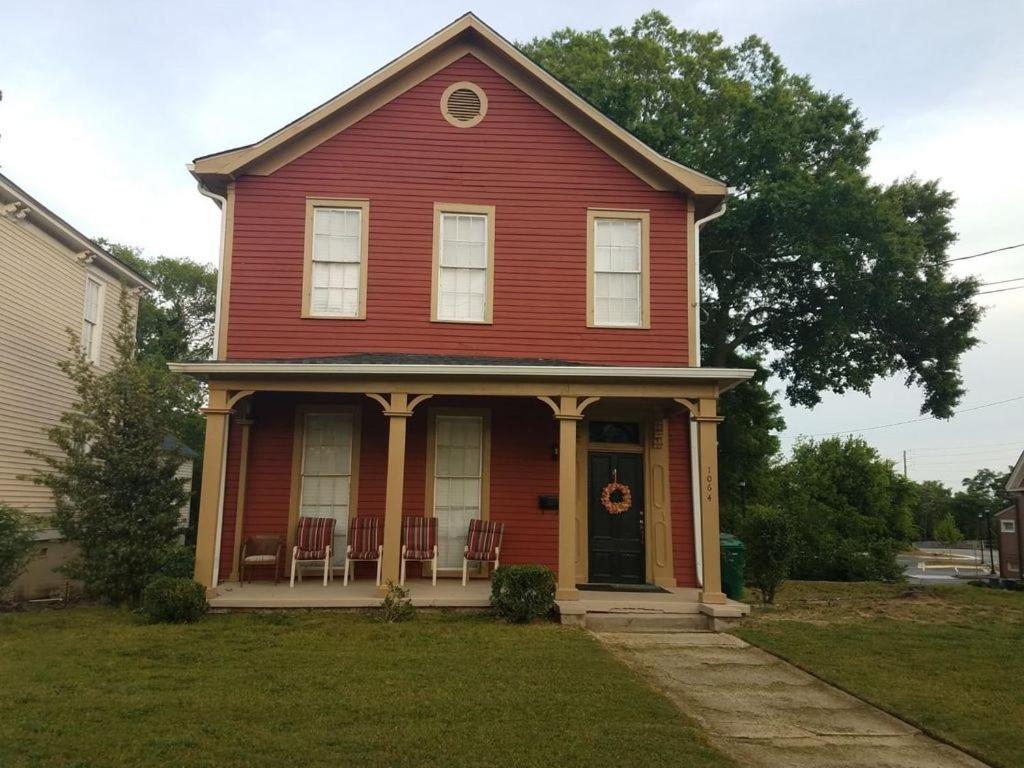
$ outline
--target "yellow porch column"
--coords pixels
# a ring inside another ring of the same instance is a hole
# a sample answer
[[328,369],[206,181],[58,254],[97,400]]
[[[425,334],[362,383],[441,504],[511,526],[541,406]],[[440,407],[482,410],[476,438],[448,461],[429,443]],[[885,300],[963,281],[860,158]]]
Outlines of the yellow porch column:
[[368,393],[368,396],[380,403],[389,422],[389,432],[385,505],[383,552],[381,566],[381,586],[377,593],[385,594],[387,581],[399,583],[401,525],[403,505],[407,421],[416,406],[432,395],[420,395],[410,400],[407,393],[392,393],[389,399],[380,395]]
[[719,500],[718,483],[717,427],[723,418],[717,416],[717,401],[713,398],[703,398],[698,401],[698,414],[693,418],[698,422],[700,474],[703,568],[703,590],[701,596],[702,603],[726,603],[726,597],[722,591],[721,580]]
[[576,536],[575,523],[577,500],[577,464],[576,460],[577,426],[582,417],[578,410],[576,397],[562,396],[555,416],[559,424],[559,492],[558,565],[556,598],[561,600],[570,599],[579,599],[579,593],[576,587]]
[[228,392],[210,387],[207,407],[202,410],[206,418],[206,427],[203,468],[197,529],[194,579],[208,588],[208,593],[215,592],[217,584],[215,579],[216,563],[219,554],[216,550],[226,452],[229,417],[232,411],[228,406]]

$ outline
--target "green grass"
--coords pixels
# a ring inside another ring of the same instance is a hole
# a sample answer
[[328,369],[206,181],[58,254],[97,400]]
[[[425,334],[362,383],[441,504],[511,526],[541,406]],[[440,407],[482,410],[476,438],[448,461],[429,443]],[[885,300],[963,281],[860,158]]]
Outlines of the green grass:
[[0,615],[0,766],[217,766],[546,766],[729,766],[674,707],[583,632],[549,624],[511,627],[480,616],[423,614],[407,625],[384,625],[361,615],[321,612],[212,615],[195,626],[148,626],[128,612],[85,606],[63,611]]
[[759,610],[735,633],[977,755],[990,763],[1007,768],[1024,765],[1024,681],[1020,662],[1024,647],[1024,594],[961,586],[943,587],[912,587],[874,584],[788,583],[776,597],[777,606]]

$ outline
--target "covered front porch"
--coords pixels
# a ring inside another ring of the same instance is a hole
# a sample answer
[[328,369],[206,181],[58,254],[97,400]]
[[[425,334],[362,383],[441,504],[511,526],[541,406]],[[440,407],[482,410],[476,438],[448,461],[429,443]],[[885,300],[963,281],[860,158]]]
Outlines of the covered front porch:
[[[505,522],[507,530],[501,563],[543,563],[556,572],[557,596],[564,617],[587,612],[586,606],[614,610],[648,604],[656,609],[699,614],[704,606],[727,606],[720,581],[717,488],[717,399],[722,392],[749,377],[748,371],[690,368],[629,368],[610,366],[555,365],[326,363],[320,362],[189,363],[175,367],[209,380],[206,449],[196,553],[196,579],[207,585],[214,608],[323,607],[356,608],[377,605],[383,592],[364,569],[350,587],[310,580],[293,588],[260,582],[238,586],[237,561],[241,541],[251,532],[279,534],[284,544],[286,574],[298,518],[309,506],[303,496],[304,419],[311,413],[344,412],[356,426],[351,463],[351,505],[340,514],[379,517],[383,528],[382,583],[399,581],[402,516],[439,516],[441,505],[433,453],[440,415],[475,413],[483,425],[487,459],[475,481],[481,488],[473,516]],[[608,515],[593,514],[602,484],[629,472],[639,533],[635,551],[597,546],[595,530]],[[490,589],[485,570],[467,585],[442,577],[436,586],[415,579],[430,572],[415,566],[410,573],[413,603],[426,607],[486,607]],[[661,592],[590,592],[577,585],[618,580],[602,563],[609,557],[631,565],[630,584],[661,588]],[[601,435],[601,424],[636,426],[622,438]],[[453,538],[440,568],[453,568]]]

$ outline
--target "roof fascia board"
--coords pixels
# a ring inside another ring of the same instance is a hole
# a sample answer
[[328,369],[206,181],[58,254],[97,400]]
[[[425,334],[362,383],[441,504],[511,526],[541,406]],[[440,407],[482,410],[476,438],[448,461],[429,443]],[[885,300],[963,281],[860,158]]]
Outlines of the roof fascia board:
[[4,177],[0,176],[0,188],[9,196],[25,205],[29,210],[26,219],[74,253],[85,253],[93,257],[96,265],[117,277],[122,278],[132,287],[140,287],[152,291],[156,291],[156,286],[133,269],[124,264],[28,194]]
[[[494,57],[488,55],[487,47],[506,59],[520,72],[514,73],[508,65],[500,73],[549,109],[655,188],[663,189],[678,185],[693,195],[724,197],[728,189],[723,183],[664,157],[622,128],[528,58],[495,31],[471,14],[467,14],[397,59],[311,112],[253,145],[196,159],[192,171],[198,177],[230,177],[246,171],[259,174],[269,173],[315,146],[429,76],[425,75],[398,89],[384,88],[384,98],[367,102],[372,108],[341,119],[340,125],[329,118],[394,77],[401,75],[403,69],[414,67],[424,58],[436,53],[455,38],[470,31],[480,40],[465,47],[464,53],[479,53],[481,60],[496,69]],[[539,88],[523,87],[528,81],[520,75],[530,77],[562,101],[567,110],[550,98],[538,98]],[[299,141],[294,153],[276,151],[308,131],[311,136]],[[632,152],[610,151],[610,139]],[[313,130],[321,121],[327,121],[325,129]],[[592,129],[587,131],[579,116],[591,124]],[[256,163],[266,155],[268,163]]]

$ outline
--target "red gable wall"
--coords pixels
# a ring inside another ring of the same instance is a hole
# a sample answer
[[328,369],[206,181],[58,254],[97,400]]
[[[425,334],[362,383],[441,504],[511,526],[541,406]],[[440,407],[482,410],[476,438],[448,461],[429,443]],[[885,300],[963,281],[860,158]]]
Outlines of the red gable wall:
[[[657,192],[474,57],[468,55],[268,177],[246,176],[237,181],[228,328],[227,358],[238,359],[387,352],[538,357],[597,363],[687,365],[685,199],[675,193]],[[301,319],[305,197],[368,198],[370,202],[367,320]],[[649,209],[651,216],[651,330],[587,329],[586,324],[586,208]],[[495,204],[494,325],[430,323],[433,204],[437,202]],[[438,104],[445,87],[459,80],[472,80],[485,90],[490,104],[485,120],[472,129],[456,128],[442,118]]]

